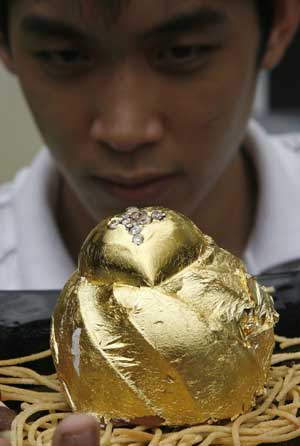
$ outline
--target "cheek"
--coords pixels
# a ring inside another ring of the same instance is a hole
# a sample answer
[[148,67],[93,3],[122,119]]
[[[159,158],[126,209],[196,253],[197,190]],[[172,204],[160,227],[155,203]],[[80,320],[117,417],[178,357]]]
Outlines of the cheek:
[[209,80],[195,80],[179,97],[177,94],[177,103],[173,105],[172,110],[178,110],[176,115],[170,110],[169,116],[177,117],[168,123],[172,126],[173,144],[177,145],[181,151],[184,147],[186,167],[192,172],[210,175],[218,169],[220,170],[232,157],[241,142],[252,105],[255,83],[255,76],[253,72],[253,66],[247,63],[242,70],[238,70],[233,67],[226,69],[224,65],[217,74],[210,76]]
[[21,85],[28,104],[41,134],[45,142],[57,159],[63,162],[76,163],[81,156],[87,143],[87,135],[89,132],[89,127],[90,119],[89,117],[88,102],[83,94],[79,94],[81,88],[70,88],[70,86],[66,86],[54,84],[41,80],[40,83],[35,77],[33,81],[25,76],[20,76]]

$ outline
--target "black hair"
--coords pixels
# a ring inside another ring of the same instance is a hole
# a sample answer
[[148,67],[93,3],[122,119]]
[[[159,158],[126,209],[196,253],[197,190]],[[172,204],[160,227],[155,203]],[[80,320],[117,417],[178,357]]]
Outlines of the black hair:
[[[258,14],[261,32],[260,57],[262,56],[265,50],[269,34],[271,30],[274,16],[274,0],[254,0]],[[9,15],[8,4],[10,0],[0,0],[0,32],[3,36],[7,45],[9,42],[9,28],[8,19]],[[118,14],[122,0],[101,0],[109,12],[113,14]]]
[[10,0],[0,0],[0,32],[4,37],[5,41],[8,42],[8,1]]
[[258,58],[259,62],[265,52],[267,46],[269,35],[271,31],[274,20],[274,10],[275,12],[274,0],[255,0],[256,7],[258,15],[260,26],[261,33],[260,42],[260,46],[259,51]]

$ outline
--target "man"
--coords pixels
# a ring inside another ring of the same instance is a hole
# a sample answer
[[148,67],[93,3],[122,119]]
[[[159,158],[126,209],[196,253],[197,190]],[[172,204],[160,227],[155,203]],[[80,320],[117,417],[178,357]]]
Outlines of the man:
[[2,289],[21,288],[60,288],[74,269],[79,249],[88,232],[101,219],[132,205],[162,205],[176,209],[190,216],[203,231],[211,235],[223,247],[244,258],[252,274],[298,256],[299,214],[290,214],[297,205],[299,156],[293,151],[299,140],[273,141],[254,123],[246,130],[251,109],[257,75],[260,68],[271,69],[278,63],[296,28],[299,8],[297,0],[282,1],[238,0],[225,1],[191,0],[135,1],[23,0],[1,1],[2,38],[1,55],[5,66],[18,77],[38,127],[51,153],[51,159],[45,150],[35,161],[29,171],[19,174],[14,183],[2,187],[0,202],[2,237],[0,245],[0,285]]
[[[2,188],[0,206],[2,233],[8,234],[0,248],[0,288],[60,288],[74,268],[79,249],[88,232],[101,219],[132,205],[161,205],[176,209],[191,217],[202,230],[212,236],[221,246],[244,258],[250,271],[255,273],[299,256],[300,224],[299,200],[300,136],[275,139],[268,137],[256,123],[248,124],[259,68],[272,69],[279,62],[297,27],[299,16],[299,0],[109,0],[0,0],[2,27],[1,57],[7,68],[17,76],[36,122],[51,155],[44,150],[30,169],[18,175],[15,182]],[[95,444],[96,432],[93,421],[78,416],[62,424],[55,437],[55,444]]]

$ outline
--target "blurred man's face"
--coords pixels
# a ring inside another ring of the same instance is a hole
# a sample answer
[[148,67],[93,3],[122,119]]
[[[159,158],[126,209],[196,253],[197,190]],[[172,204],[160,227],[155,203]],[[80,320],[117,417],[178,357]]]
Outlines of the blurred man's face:
[[253,0],[122,0],[119,15],[112,18],[99,0],[14,0],[11,11],[11,48],[14,67],[39,128],[61,171],[81,200],[96,219],[129,205],[162,204],[190,215],[194,215],[204,199],[220,183],[222,178],[237,166],[237,149],[242,141],[253,98],[257,66],[257,56],[260,36],[256,12]]

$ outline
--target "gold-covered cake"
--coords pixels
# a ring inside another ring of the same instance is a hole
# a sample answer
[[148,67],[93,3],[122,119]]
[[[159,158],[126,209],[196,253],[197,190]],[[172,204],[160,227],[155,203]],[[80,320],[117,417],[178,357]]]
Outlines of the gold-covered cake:
[[205,235],[186,217],[167,209],[146,208],[142,209],[130,208],[123,214],[101,222],[89,235],[81,250],[78,268],[64,288],[53,316],[51,341],[53,358],[72,410],[91,413],[106,422],[120,420],[134,424],[165,425],[175,426],[192,425],[210,420],[232,419],[251,408],[257,396],[263,393],[269,370],[274,342],[274,327],[277,317],[271,296],[246,271],[242,261],[217,246],[211,238]]

